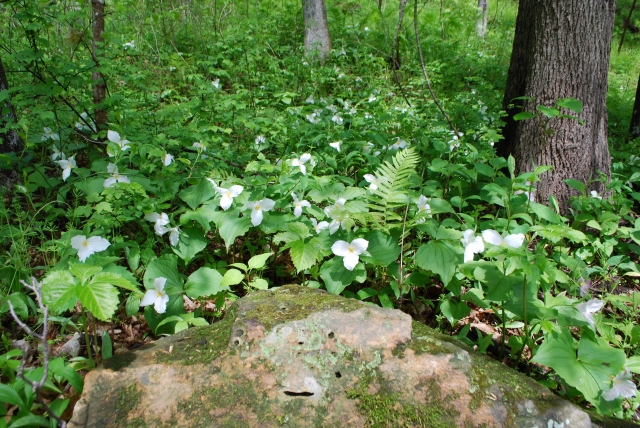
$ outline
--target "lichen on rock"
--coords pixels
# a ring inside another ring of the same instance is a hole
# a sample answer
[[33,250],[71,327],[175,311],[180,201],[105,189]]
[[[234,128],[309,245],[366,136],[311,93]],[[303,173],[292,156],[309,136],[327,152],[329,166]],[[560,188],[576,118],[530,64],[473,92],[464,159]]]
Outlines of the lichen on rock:
[[117,356],[87,376],[84,394],[76,406],[70,427],[122,426],[187,427],[291,426],[296,427],[334,426],[365,427],[425,426],[429,427],[480,426],[547,427],[549,422],[574,427],[592,427],[589,415],[577,407],[558,398],[540,385],[455,341],[411,320],[409,316],[397,310],[386,309],[301,286],[290,285],[254,293],[234,303],[223,320],[211,326],[190,329],[155,342],[154,346]]

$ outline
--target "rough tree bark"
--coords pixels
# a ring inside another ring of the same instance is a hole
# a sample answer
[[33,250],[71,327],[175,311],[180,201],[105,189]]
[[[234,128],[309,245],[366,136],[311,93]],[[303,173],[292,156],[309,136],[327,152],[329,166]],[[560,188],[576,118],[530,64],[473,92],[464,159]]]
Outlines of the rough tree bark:
[[[93,39],[92,43],[93,57],[96,69],[93,73],[92,78],[94,82],[93,91],[93,96],[94,104],[97,106],[104,102],[106,95],[106,86],[103,75],[98,71],[99,63],[99,51],[102,47],[102,43],[104,42],[103,35],[105,23],[104,20],[104,11],[105,7],[104,0],[92,0],[93,26],[92,24]],[[95,114],[95,123],[99,129],[105,129],[107,125],[108,119],[107,111],[101,108],[96,107]]]
[[328,26],[325,2],[324,0],[302,0],[305,31],[305,48],[308,54],[313,55],[316,51],[320,60],[324,59],[331,49],[331,41]]
[[[15,129],[6,129],[10,124],[17,122],[15,111],[13,106],[8,97],[0,108],[0,130],[4,129],[6,130],[0,132],[0,153],[20,152],[24,146],[24,142],[18,133]],[[15,169],[0,169],[0,188],[8,189],[17,182],[18,174]],[[0,57],[0,91],[9,90],[9,85],[2,60]]]
[[[504,139],[496,145],[498,154],[505,157],[512,153],[516,161],[519,172],[530,171],[539,165],[552,165],[554,170],[543,175],[541,183],[537,184],[537,199],[544,203],[551,194],[557,198],[563,213],[569,210],[569,198],[574,192],[562,180],[572,177],[585,183],[599,177],[599,171],[610,177],[610,157],[607,140],[607,120],[606,101],[608,70],[616,0],[520,0],[511,60],[503,104],[508,116],[503,132]],[[565,97],[575,98],[583,102],[583,110],[579,117],[585,121],[583,126],[573,119],[552,119],[547,127],[550,132],[546,133],[543,128],[544,119],[540,117],[516,122],[511,117],[521,111],[536,112],[536,105],[553,106],[556,100]],[[513,99],[522,96],[534,97],[532,101],[517,101],[517,108],[508,108]],[[600,192],[605,188],[602,182],[592,186]]]
[[484,38],[486,33],[487,28],[488,8],[488,0],[478,0],[478,13],[479,17],[476,26],[476,32],[479,37]]
[[639,77],[638,85],[636,91],[636,95],[630,123],[629,134],[630,138],[634,139],[640,137],[640,79]]

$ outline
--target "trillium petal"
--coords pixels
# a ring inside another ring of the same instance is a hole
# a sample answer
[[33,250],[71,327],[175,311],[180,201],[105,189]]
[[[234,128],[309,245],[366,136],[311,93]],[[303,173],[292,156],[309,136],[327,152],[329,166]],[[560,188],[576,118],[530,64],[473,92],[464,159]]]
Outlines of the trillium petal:
[[260,203],[262,211],[269,211],[273,209],[275,205],[275,201],[268,198],[266,198],[262,200],[261,199]]
[[115,143],[120,143],[121,139],[121,138],[118,132],[114,131],[108,130],[107,135],[108,140]]
[[340,227],[340,222],[336,220],[332,220],[329,226],[330,235],[331,235],[337,231]]
[[103,184],[103,187],[108,188],[110,188],[114,186],[117,180],[113,177],[110,177],[105,180]]
[[473,260],[474,258],[474,252],[470,246],[467,246],[464,251],[464,263],[466,263]]
[[349,251],[350,244],[347,242],[342,240],[338,240],[333,244],[331,248],[333,253],[338,256],[346,256],[351,253]]
[[299,165],[300,172],[304,175],[306,175],[306,166],[302,164]]
[[300,156],[300,161],[303,165],[305,163],[311,159],[311,154],[309,153],[304,153],[304,154]]
[[244,189],[243,186],[238,185],[234,185],[229,188],[229,192],[231,197],[235,197],[239,195],[243,192]]
[[503,241],[501,236],[497,231],[490,229],[482,231],[482,237],[484,241],[493,245],[501,245]]
[[100,252],[106,250],[110,245],[109,241],[106,239],[99,236],[95,236],[88,238],[89,247],[91,247],[92,251],[95,252]]
[[86,240],[86,236],[82,235],[78,235],[71,238],[71,245],[73,249],[79,250],[82,246],[83,242]]
[[176,246],[178,244],[179,240],[179,235],[180,233],[178,227],[174,227],[176,228],[171,228],[171,232],[169,236],[169,240],[172,246]]
[[317,230],[318,234],[319,233],[323,230],[327,229],[329,227],[329,223],[325,221],[321,221],[317,226],[316,230]]
[[153,304],[154,304],[157,293],[157,291],[155,290],[149,290],[147,291],[146,291],[142,300],[140,304],[140,306],[147,306]]
[[233,201],[233,198],[223,195],[220,201],[220,207],[224,210],[226,211],[231,205]]
[[358,239],[354,239],[351,243],[351,247],[352,245],[355,254],[358,255],[362,254],[363,252],[367,250],[369,242],[366,240],[362,238],[356,238]]
[[357,265],[359,261],[359,256],[353,253],[348,253],[350,254],[345,255],[343,259],[343,263],[346,269],[352,271]]
[[163,291],[166,283],[167,279],[166,277],[158,277],[154,279],[153,288],[158,291]]
[[112,163],[109,163],[107,167],[107,171],[110,173],[117,173],[118,171],[118,169],[116,165]]
[[302,206],[298,204],[298,205],[295,206],[294,211],[294,215],[296,218],[301,216],[302,212]]
[[251,214],[251,219],[253,226],[257,226],[260,225],[263,219],[263,214],[261,209],[252,209]]
[[160,294],[162,295],[156,297],[155,301],[154,308],[158,314],[161,314],[166,312],[166,307],[169,300],[169,296],[165,293]]
[[524,240],[524,234],[520,233],[518,234],[513,234],[506,236],[503,240],[505,244],[513,248],[518,248],[523,244]]
[[301,201],[300,202],[300,206],[303,207],[311,207],[311,206],[310,202],[309,202],[305,200]]

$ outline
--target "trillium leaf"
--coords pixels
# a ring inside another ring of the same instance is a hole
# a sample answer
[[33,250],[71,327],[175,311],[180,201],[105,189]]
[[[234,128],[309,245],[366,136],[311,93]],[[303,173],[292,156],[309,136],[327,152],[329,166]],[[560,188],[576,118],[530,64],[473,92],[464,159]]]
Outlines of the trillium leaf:
[[93,266],[82,263],[70,263],[69,270],[75,277],[79,279],[81,283],[85,283],[89,278],[102,270],[102,268],[98,266]]
[[362,255],[361,258],[366,261],[383,266],[387,266],[399,257],[401,249],[396,239],[389,235],[380,231],[371,231],[365,235],[365,238],[369,243],[367,250],[370,255],[370,257]]
[[91,311],[94,316],[100,320],[105,321],[109,320],[114,314],[119,302],[118,293],[117,289],[110,284],[98,283],[87,283],[89,284],[76,286],[76,293],[82,304],[87,310]]
[[251,221],[249,217],[236,218],[230,217],[232,218],[226,217],[221,223],[219,231],[220,236],[222,237],[228,250],[233,243],[234,243],[236,238],[245,234],[252,226]]
[[92,284],[107,284],[116,286],[130,291],[137,292],[141,291],[137,287],[128,280],[122,276],[118,274],[110,272],[100,272],[94,276],[89,283]]
[[470,314],[471,308],[463,301],[458,302],[454,302],[450,300],[446,300],[441,303],[439,308],[441,313],[445,316],[451,325],[453,325],[459,320],[465,317]]
[[274,253],[269,252],[251,257],[248,262],[248,268],[251,269],[260,269],[264,267],[268,258]]
[[227,287],[231,285],[235,285],[241,283],[244,278],[244,274],[236,269],[229,269],[224,275],[221,282],[221,287]]
[[344,266],[343,259],[342,257],[334,257],[323,264],[320,270],[320,275],[324,282],[326,288],[330,293],[338,295],[350,284],[355,280],[361,283],[366,279],[366,271],[362,263],[358,263],[352,271],[347,270]]
[[187,264],[201,251],[204,250],[209,242],[200,229],[187,227],[180,230],[179,241],[177,246],[172,246],[173,251]]
[[268,282],[262,278],[257,278],[249,282],[249,286],[259,290],[267,290],[268,288]]
[[216,192],[211,185],[206,179],[201,179],[198,183],[183,190],[178,195],[183,201],[187,203],[192,210],[196,210],[197,207],[215,196]]
[[196,298],[204,296],[212,296],[229,289],[228,287],[221,287],[223,276],[218,271],[207,267],[202,267],[190,275],[185,285],[186,294],[191,298]]
[[182,285],[183,281],[177,270],[177,259],[175,255],[171,254],[166,254],[151,261],[148,266],[143,279],[144,285],[147,290],[154,290],[154,279],[161,277],[167,278],[164,291],[170,296],[183,292],[183,288]]
[[457,264],[459,263],[459,255],[442,241],[429,241],[428,243],[421,246],[418,250],[415,257],[416,262],[421,268],[435,273],[439,275],[445,287],[452,278],[455,272]]

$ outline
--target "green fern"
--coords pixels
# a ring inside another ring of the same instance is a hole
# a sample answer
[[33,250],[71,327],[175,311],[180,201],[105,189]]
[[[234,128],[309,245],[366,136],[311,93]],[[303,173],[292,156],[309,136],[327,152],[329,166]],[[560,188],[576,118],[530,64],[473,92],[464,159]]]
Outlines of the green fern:
[[393,158],[392,162],[386,161],[374,173],[379,183],[377,188],[368,197],[368,207],[370,211],[367,216],[372,228],[386,230],[401,226],[404,219],[404,209],[409,200],[408,191],[413,183],[411,179],[416,173],[416,166],[420,159],[413,149],[409,148],[398,152]]

